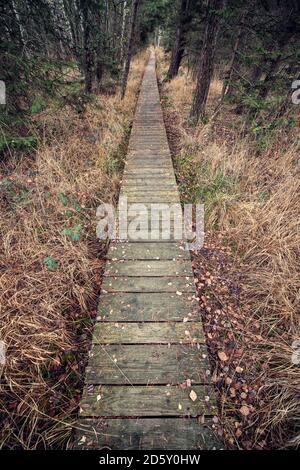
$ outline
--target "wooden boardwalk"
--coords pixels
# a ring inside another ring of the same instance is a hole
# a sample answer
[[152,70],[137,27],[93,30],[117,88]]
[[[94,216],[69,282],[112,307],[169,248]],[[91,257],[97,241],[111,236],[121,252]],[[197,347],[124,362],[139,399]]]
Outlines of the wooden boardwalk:
[[[115,449],[205,449],[220,448],[220,443],[214,432],[213,419],[217,412],[213,388],[209,382],[210,374],[203,331],[195,293],[194,281],[189,252],[183,249],[182,245],[160,231],[158,240],[148,240],[148,231],[143,239],[111,244],[101,294],[97,322],[94,329],[93,342],[86,374],[86,383],[80,407],[76,444],[77,448],[98,449],[105,447]],[[179,203],[179,197],[164,125],[157,83],[153,52],[145,71],[130,140],[122,187],[121,196],[127,196],[129,203],[145,203],[147,207],[152,203]]]

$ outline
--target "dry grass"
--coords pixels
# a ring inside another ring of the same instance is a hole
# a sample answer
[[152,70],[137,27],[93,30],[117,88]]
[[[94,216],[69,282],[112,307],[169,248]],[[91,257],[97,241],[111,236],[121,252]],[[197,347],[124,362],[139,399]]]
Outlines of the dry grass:
[[86,351],[101,279],[102,255],[107,247],[96,240],[95,208],[102,202],[116,201],[126,144],[146,57],[144,53],[135,59],[132,65],[126,97],[121,103],[119,95],[100,95],[89,105],[85,115],[81,118],[70,108],[50,110],[38,116],[36,124],[43,134],[36,154],[31,156],[13,155],[1,165],[0,199],[1,207],[1,250],[0,273],[1,305],[1,339],[7,346],[7,361],[1,372],[1,427],[0,448],[44,448],[65,446],[71,435],[71,428],[80,395],[84,360],[77,351]]
[[[257,325],[258,333],[252,340],[247,338],[248,357],[244,358],[246,368],[251,369],[251,380],[259,382],[260,386],[256,407],[251,411],[252,441],[244,445],[236,439],[235,421],[230,418],[233,412],[238,416],[237,403],[227,398],[223,389],[223,400],[229,402],[223,408],[225,419],[225,437],[231,446],[254,448],[259,441],[259,447],[280,447],[300,444],[299,422],[300,418],[300,368],[291,362],[293,340],[299,338],[300,276],[299,270],[300,248],[300,169],[299,156],[300,146],[296,129],[278,131],[263,151],[257,153],[257,140],[243,132],[243,124],[228,106],[224,107],[216,119],[206,125],[200,124],[197,129],[190,129],[186,123],[192,97],[193,84],[187,77],[187,72],[183,71],[180,75],[164,86],[164,90],[167,113],[172,116],[179,131],[180,140],[174,161],[183,199],[204,202],[206,207],[206,229],[228,243],[234,253],[232,270],[239,272],[242,294],[239,316],[244,319],[250,330],[252,324]],[[220,81],[214,80],[210,92],[208,107],[209,114],[216,104],[221,90]],[[161,71],[165,69],[161,55]]]

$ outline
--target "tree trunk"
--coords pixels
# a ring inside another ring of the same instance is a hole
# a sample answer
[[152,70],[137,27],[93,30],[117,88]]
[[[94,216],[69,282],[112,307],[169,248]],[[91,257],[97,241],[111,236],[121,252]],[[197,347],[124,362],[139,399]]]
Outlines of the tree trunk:
[[126,58],[123,77],[122,83],[121,96],[123,100],[125,94],[130,66],[131,59],[132,55],[134,38],[136,20],[137,16],[137,12],[139,3],[139,0],[133,0],[132,4],[131,21],[130,28],[130,32],[128,41],[128,45]]
[[89,0],[81,0],[80,3],[82,15],[83,27],[83,39],[84,59],[85,85],[85,93],[92,93],[93,73],[93,53],[92,49],[91,26],[91,22],[89,16]]
[[169,68],[167,75],[167,79],[170,80],[176,76],[178,72],[180,66],[184,51],[185,46],[186,26],[187,17],[189,8],[190,0],[181,0],[180,10],[177,21],[176,36],[174,45],[172,51],[171,60]]
[[11,0],[11,9],[15,19],[14,23],[19,41],[22,46],[22,52],[25,58],[27,58],[26,45],[24,37],[24,32],[22,24],[20,20],[20,17],[18,13],[17,8],[13,0]]
[[231,59],[230,61],[228,70],[227,75],[224,81],[221,94],[219,106],[221,106],[223,102],[225,96],[229,91],[231,86],[231,82],[233,74],[235,68],[235,64],[238,50],[243,36],[244,31],[243,27],[243,23],[246,13],[247,12],[243,12],[240,19],[240,25],[236,39],[233,49]]
[[78,31],[79,19],[79,13],[77,10],[76,2],[73,0],[63,0],[64,12],[70,28],[70,32],[72,39],[72,49],[75,56],[80,62],[80,66],[82,67],[82,62],[80,54],[80,46],[81,46],[79,30]]
[[190,117],[194,124],[205,117],[205,109],[210,85],[213,74],[216,45],[220,24],[218,13],[220,12],[224,4],[223,0],[208,0],[207,13],[205,29],[204,40],[199,62],[197,76],[197,81],[191,110]]
[[123,7],[122,15],[121,34],[120,54],[120,61],[122,65],[124,60],[125,38],[126,23],[127,17],[127,0],[124,0]]

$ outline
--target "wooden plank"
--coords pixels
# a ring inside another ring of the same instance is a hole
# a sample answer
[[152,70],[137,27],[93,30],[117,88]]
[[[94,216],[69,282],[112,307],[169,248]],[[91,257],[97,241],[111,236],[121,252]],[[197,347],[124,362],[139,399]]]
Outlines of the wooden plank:
[[132,277],[128,278],[104,277],[102,285],[102,292],[152,292],[177,292],[180,294],[186,292],[195,293],[194,278],[170,277],[163,277],[159,278],[155,277]]
[[93,340],[93,344],[170,344],[174,343],[187,344],[191,344],[204,343],[204,335],[201,322],[177,323],[118,323],[97,322],[94,329]]
[[174,173],[173,169],[168,169],[156,167],[154,168],[145,168],[129,169],[125,168],[124,170],[124,174],[127,179],[130,175],[136,177],[141,178],[146,177],[150,175],[154,178],[156,174],[157,175],[165,177],[174,177]]
[[121,192],[121,196],[127,195],[127,202],[130,203],[152,203],[167,204],[180,203],[179,197],[177,194],[171,195],[165,195],[157,193],[158,194],[154,193],[151,195],[146,194],[142,195],[133,195],[122,193]]
[[180,242],[184,239],[181,236],[181,231],[154,229],[144,230],[135,227],[127,232],[127,240],[131,242],[142,243],[153,242],[157,241],[158,242]]
[[212,422],[210,418],[206,418],[204,422],[195,418],[158,418],[120,419],[97,419],[81,418],[77,426],[78,430],[75,447],[79,449],[102,449],[106,447],[113,450],[203,450],[201,449],[210,450],[223,449],[221,441],[217,433],[216,424]]
[[175,183],[170,181],[166,179],[165,182],[155,181],[151,184],[150,178],[142,181],[141,179],[134,179],[128,180],[122,184],[122,188],[125,194],[130,191],[152,192],[161,191],[159,190],[166,191],[173,191]]
[[193,321],[200,320],[199,305],[194,295],[186,294],[179,296],[174,293],[123,293],[121,294],[109,293],[100,295],[100,300],[98,308],[98,320],[126,322],[137,321],[145,322],[146,321]]
[[195,417],[204,415],[208,416],[216,414],[216,402],[214,396],[213,389],[209,386],[204,385],[202,386],[197,385],[192,387],[198,398],[194,401],[189,397],[191,390],[190,388],[183,389],[177,386],[94,386],[90,385],[85,387],[80,407],[80,416],[93,417],[114,417],[145,416],[149,417],[162,416],[188,416]]
[[137,215],[141,215],[145,214],[150,215],[160,215],[160,217],[169,215],[173,215],[177,219],[182,218],[182,208],[180,202],[176,202],[170,203],[164,201],[160,202],[146,201],[142,201],[141,203],[135,202],[131,202],[130,204],[124,201],[122,196],[119,201],[118,209],[127,209],[130,216]]
[[111,244],[107,256],[109,260],[115,259],[150,260],[160,260],[183,259],[190,260],[190,255],[188,250],[185,250],[183,245],[178,243],[162,243],[156,242],[142,243],[135,243],[129,242],[127,243],[117,243]]
[[141,384],[178,384],[183,383],[187,380],[191,380],[193,384],[209,384],[209,367],[206,348],[203,344],[199,348],[194,345],[148,345],[146,349],[144,345],[125,345],[94,345],[90,353],[88,366],[85,371],[86,375],[85,384],[121,384],[125,385],[132,384],[136,385]]
[[193,275],[192,269],[190,261],[170,260],[140,261],[142,260],[130,261],[120,260],[122,261],[108,261],[106,265],[105,274],[107,276],[125,277],[140,276],[154,277],[171,276],[187,276],[192,277]]
[[140,197],[142,196],[143,198],[148,197],[159,196],[167,198],[171,196],[171,197],[175,197],[176,195],[179,200],[179,194],[177,190],[173,188],[171,188],[167,189],[162,187],[159,189],[157,187],[150,190],[146,189],[141,186],[135,186],[127,187],[129,186],[124,186],[120,194],[123,196],[131,197],[135,196],[135,197],[139,196]]
[[137,162],[142,164],[151,162],[157,166],[161,166],[162,163],[165,163],[171,166],[172,165],[172,161],[169,155],[160,155],[152,153],[147,155],[144,151],[142,154],[137,154],[130,156],[128,156],[126,160],[126,164],[134,164]]
[[149,160],[148,162],[139,160],[139,161],[130,162],[126,164],[126,171],[130,171],[131,170],[135,171],[138,169],[146,170],[152,169],[157,170],[155,169],[159,168],[163,170],[169,171],[173,170],[171,162],[165,161],[160,161],[159,164],[153,160]]
[[[138,206],[137,203],[131,203],[127,201],[127,217],[128,227],[132,220],[134,224],[133,229],[139,223],[143,227],[154,228],[158,227],[165,230],[169,225],[171,229],[172,228],[184,227],[184,220],[182,212],[178,210],[172,210],[164,207],[163,206],[161,210],[157,210],[157,205],[153,206],[153,210],[151,210],[151,204],[140,202]],[[123,204],[120,204],[117,209],[121,211],[125,209]],[[159,220],[160,224],[156,225]]]
[[123,176],[122,183],[124,186],[135,184],[143,186],[149,188],[147,187],[152,187],[152,185],[162,186],[166,185],[168,186],[172,186],[177,183],[176,182],[174,175],[170,176],[161,175],[154,175],[150,174],[146,176],[142,177],[139,175],[133,174],[128,174],[127,176]]

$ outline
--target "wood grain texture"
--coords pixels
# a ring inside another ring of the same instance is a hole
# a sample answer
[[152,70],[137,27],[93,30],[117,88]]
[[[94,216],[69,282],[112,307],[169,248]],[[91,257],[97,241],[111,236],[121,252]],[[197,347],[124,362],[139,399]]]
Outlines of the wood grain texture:
[[126,278],[110,277],[104,277],[102,285],[102,291],[109,292],[157,292],[178,292],[178,295],[189,292],[191,293],[195,293],[194,279],[190,277],[164,277],[160,278],[154,277],[130,277]]
[[136,276],[154,277],[173,276],[185,276],[192,277],[193,274],[190,261],[166,260],[144,261],[140,260],[136,261],[126,261],[123,260],[119,261],[110,261],[106,263],[105,276],[129,277]]
[[198,302],[192,294],[183,294],[181,297],[174,293],[108,293],[101,295],[98,310],[97,321],[126,322],[126,321],[153,322],[159,322],[177,321],[181,322],[188,321],[200,321],[200,315]]
[[128,242],[126,243],[115,243],[110,246],[107,256],[109,260],[127,259],[132,260],[164,260],[183,259],[190,260],[190,255],[187,249],[186,251],[181,243],[161,243],[157,242],[139,243]]
[[122,384],[126,385],[151,384],[184,384],[185,381],[191,380],[193,384],[208,384],[210,379],[208,359],[206,349],[204,345],[197,346],[195,345],[148,345],[146,349],[144,345],[126,345],[94,345],[90,353],[89,360],[89,364],[86,371],[86,382],[90,384]]
[[126,419],[108,419],[104,420],[98,419],[80,418],[78,425],[78,432],[76,442],[76,448],[81,449],[101,449],[106,447],[113,450],[193,450],[214,450],[223,448],[220,438],[217,433],[217,428],[211,419],[207,418],[203,421],[196,418],[152,418]]
[[[191,387],[191,389],[183,389],[178,386],[118,386],[94,386],[90,385],[85,388],[80,406],[80,416],[93,417],[114,417],[145,416],[149,417],[162,416],[185,416],[196,417],[205,415],[210,416],[216,414],[217,410],[213,389],[209,386],[202,386],[196,385]],[[191,390],[193,390],[197,398],[193,401],[190,397]]]
[[152,343],[160,343],[164,344],[173,343],[184,343],[189,344],[204,343],[204,335],[201,322],[179,323],[148,323],[109,323],[97,322],[94,329],[93,340],[94,345],[98,343],[109,344],[134,344],[139,343],[143,344]]

